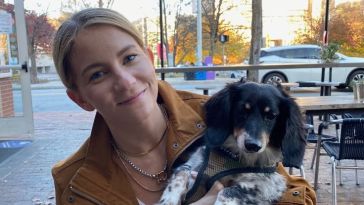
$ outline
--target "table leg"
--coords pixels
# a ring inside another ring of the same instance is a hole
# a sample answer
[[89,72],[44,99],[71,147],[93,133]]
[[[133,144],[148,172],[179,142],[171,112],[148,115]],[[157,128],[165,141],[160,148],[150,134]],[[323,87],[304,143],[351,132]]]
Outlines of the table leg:
[[321,135],[318,135],[318,138],[316,148],[316,163],[315,168],[314,185],[314,190],[317,190],[318,188],[318,179],[320,158],[321,141]]

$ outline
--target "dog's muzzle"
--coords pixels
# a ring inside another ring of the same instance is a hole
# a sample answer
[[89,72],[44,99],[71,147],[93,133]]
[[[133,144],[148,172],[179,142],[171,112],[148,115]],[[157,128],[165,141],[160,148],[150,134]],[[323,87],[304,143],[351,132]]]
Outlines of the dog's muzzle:
[[258,152],[262,147],[262,142],[259,140],[254,139],[250,138],[246,138],[244,142],[245,149],[249,152]]

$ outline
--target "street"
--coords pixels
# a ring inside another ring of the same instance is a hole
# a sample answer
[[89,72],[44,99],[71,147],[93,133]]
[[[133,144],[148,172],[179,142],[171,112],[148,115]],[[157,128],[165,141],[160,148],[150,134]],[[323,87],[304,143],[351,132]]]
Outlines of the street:
[[[32,88],[32,102],[33,112],[72,112],[81,111],[82,109],[69,99],[64,88],[60,84],[59,88],[54,88],[54,86],[49,88],[45,85],[41,88]],[[202,90],[197,90],[196,87],[200,85],[214,85],[216,88],[210,91],[210,95],[214,94],[224,87],[226,83],[230,83],[235,81],[235,79],[221,79],[201,81],[184,81],[183,79],[179,79],[167,78],[166,80],[175,88],[179,90],[183,90],[192,92],[202,94]],[[320,88],[313,88],[307,87],[305,88],[291,88],[290,93],[293,96],[316,96],[320,95]],[[20,90],[13,90],[15,113],[21,113],[22,111]],[[336,88],[332,88],[332,95],[353,95],[348,89],[342,90]]]

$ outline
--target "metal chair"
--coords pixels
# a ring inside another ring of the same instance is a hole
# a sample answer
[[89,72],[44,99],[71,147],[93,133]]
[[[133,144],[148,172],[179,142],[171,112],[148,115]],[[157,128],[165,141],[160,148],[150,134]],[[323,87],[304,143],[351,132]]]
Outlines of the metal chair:
[[[323,148],[330,157],[332,162],[332,204],[337,205],[336,184],[336,169],[339,169],[340,184],[342,184],[341,175],[341,169],[355,169],[356,184],[359,185],[357,171],[359,169],[364,169],[364,167],[358,167],[356,160],[364,160],[364,118],[346,118],[348,119],[336,120],[328,122],[326,123],[331,124],[338,124],[342,123],[340,137],[340,141],[336,142],[329,141],[325,141],[321,144]],[[354,166],[341,166],[339,161],[345,159],[354,160]],[[318,173],[318,168],[316,170]]]
[[289,174],[292,175],[293,175],[293,170],[294,168],[299,169],[300,174],[297,176],[299,176],[305,179],[306,178],[305,176],[304,165],[302,164],[301,163],[300,167],[291,167],[293,166],[288,167],[289,169]]
[[[309,123],[303,125],[306,127],[304,127],[307,132],[307,136],[306,140],[308,143],[312,143],[316,144],[318,138],[316,133],[314,133],[314,126],[311,124],[307,124]],[[303,162],[302,163],[299,167],[295,167],[286,165],[284,166],[289,168],[288,171],[290,175],[293,175],[293,172],[294,168],[299,169],[300,174],[298,175],[305,179],[305,174]],[[322,140],[336,141],[338,135],[334,136],[326,135],[322,135]],[[315,144],[315,147],[306,147],[309,148],[314,149],[314,153],[312,159],[311,166],[311,170],[313,167],[313,165],[315,161],[317,151],[317,147]]]
[[[321,155],[324,155],[320,151],[321,146],[317,146],[318,138],[318,134],[314,132],[313,119],[310,119],[310,120],[312,124],[306,124],[307,136],[306,141],[307,139],[307,143],[311,143],[316,145],[315,146],[311,148],[315,150],[314,151],[311,163],[310,169],[314,169],[313,168],[315,161],[315,159]],[[338,135],[339,125],[336,125],[336,135],[334,136],[330,135],[326,135],[321,133],[321,142],[326,141],[337,141],[338,139]],[[331,113],[330,117],[335,120],[339,119],[338,118],[336,115],[332,114]],[[327,126],[325,127],[321,127],[323,128],[327,128]],[[319,154],[320,155],[316,157],[317,154]],[[310,116],[311,118],[313,117],[311,116]],[[310,148],[312,147],[307,147]]]

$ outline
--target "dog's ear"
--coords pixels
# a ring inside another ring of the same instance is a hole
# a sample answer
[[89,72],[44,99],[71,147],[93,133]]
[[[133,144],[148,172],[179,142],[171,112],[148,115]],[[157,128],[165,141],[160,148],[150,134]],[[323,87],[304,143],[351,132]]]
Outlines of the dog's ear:
[[231,110],[231,93],[232,85],[228,85],[210,98],[204,105],[206,117],[206,122],[207,128],[205,138],[208,146],[214,147],[222,145],[232,131],[231,114],[230,116]]
[[280,124],[284,125],[283,131],[284,135],[282,141],[281,148],[283,156],[283,162],[284,166],[289,167],[294,167],[298,168],[302,165],[305,151],[306,142],[305,131],[302,116],[298,106],[291,97],[285,97],[281,103],[280,107],[280,111],[282,114],[282,118],[278,119]]
[[298,168],[302,165],[304,156],[306,143],[306,139],[303,121],[301,113],[298,106],[293,99],[288,97],[282,105],[287,112],[286,131],[285,135],[282,142],[283,164],[288,167],[294,167]]

